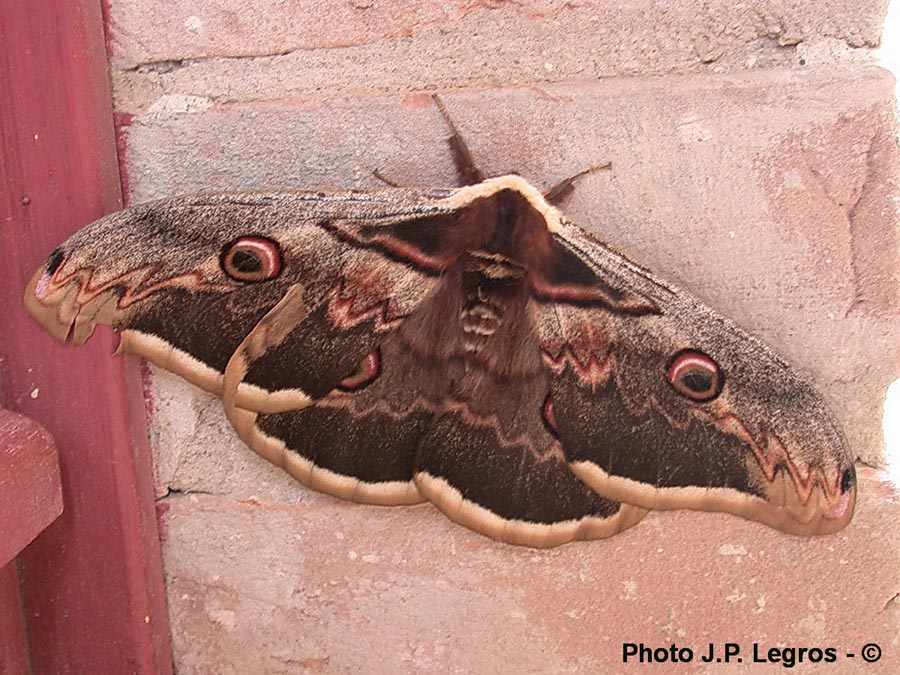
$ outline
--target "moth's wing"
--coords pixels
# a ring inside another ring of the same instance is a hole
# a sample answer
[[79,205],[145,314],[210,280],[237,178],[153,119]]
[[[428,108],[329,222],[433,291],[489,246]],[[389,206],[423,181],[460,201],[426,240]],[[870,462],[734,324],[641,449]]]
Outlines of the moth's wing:
[[[437,259],[393,273],[397,269],[370,264],[384,255],[367,248],[363,228],[386,220],[400,224],[445,219],[445,213],[426,192],[399,189],[389,194],[289,192],[194,195],[153,202],[115,213],[83,228],[53,252],[29,282],[24,301],[32,315],[59,339],[82,344],[100,323],[121,332],[120,350],[137,354],[216,394],[221,392],[224,367],[241,341],[293,285],[302,287],[305,313],[320,318],[318,339],[306,343],[303,384],[309,397],[326,392],[358,363],[357,351],[367,352],[368,338],[359,336],[359,324],[387,321],[409,312],[435,282]],[[282,392],[280,402],[273,399],[284,365],[264,368],[259,364],[257,381],[250,380],[240,388],[243,406],[296,404],[297,392]],[[356,232],[363,245],[349,247],[346,237]]]
[[[307,392],[313,389],[305,374],[309,345],[334,328],[319,316],[306,313],[302,287],[294,285],[238,346],[225,370],[223,398],[225,412],[236,432],[252,449],[309,487],[352,501],[388,505],[417,503],[423,501],[413,481],[415,445],[428,423],[428,416],[415,411],[396,412],[387,397],[395,389],[402,389],[417,376],[415,372],[393,372],[392,329],[373,330],[366,325],[356,334],[357,340],[369,338],[368,351],[361,354],[345,341],[333,341],[327,346],[336,353],[347,349],[356,356],[357,366],[334,370],[339,359],[327,360],[312,384],[328,388],[314,397]],[[280,362],[282,372],[276,384],[268,385],[268,399],[253,407],[244,406],[239,393],[246,381],[269,379]],[[383,377],[386,358],[391,365],[389,377]],[[387,393],[384,384],[393,381]]]
[[[409,315],[369,334],[377,339],[355,368],[328,393],[304,405],[246,410],[236,396],[242,384],[277,353],[281,362],[303,361],[305,344],[314,337],[306,331],[301,289],[294,289],[260,322],[237,349],[227,367],[223,397],[227,415],[243,441],[307,485],[342,498],[377,504],[409,503],[426,497],[452,519],[491,537],[511,543],[547,547],[573,540],[609,536],[637,522],[646,511],[599,497],[569,471],[558,441],[541,416],[549,384],[529,322],[507,315],[508,334],[497,335],[492,359],[470,351],[473,325],[465,307],[465,256],[459,256]],[[421,259],[423,239],[444,240],[439,230],[428,234],[425,227],[414,233],[383,230],[379,237],[385,258],[375,264],[403,267]],[[490,292],[486,286],[468,289],[474,297]],[[432,256],[442,247],[436,242],[427,248]]]
[[516,383],[515,387],[493,381],[488,373],[472,371],[456,385],[455,395],[446,398],[419,443],[415,467],[415,482],[422,494],[452,520],[492,538],[509,543],[544,548],[574,541],[609,537],[637,523],[645,514],[646,510],[604,498],[590,489],[571,472],[561,450],[558,440],[542,422],[541,413],[546,384],[540,376]]
[[418,445],[415,480],[421,493],[453,520],[500,541],[543,548],[577,540],[609,537],[640,521],[647,510],[605,498],[593,492],[569,470],[547,406],[549,375],[543,367],[533,321],[533,303],[521,267],[500,255],[474,252],[445,274],[432,302],[423,303],[398,332],[406,353],[427,368],[427,377],[439,387],[424,397],[434,409],[432,424]]
[[453,387],[445,395],[418,447],[415,480],[421,493],[453,521],[500,541],[540,548],[555,546],[575,540],[588,540],[609,537],[639,522],[647,510],[602,497],[590,489],[570,471],[558,439],[542,417],[548,384],[543,372],[511,382],[497,381],[489,370],[471,369],[464,373],[462,367],[453,379]]
[[616,293],[644,299],[642,304],[588,300],[575,283],[541,303],[537,322],[545,365],[552,375],[551,394],[559,436],[573,471],[601,495],[652,509],[687,508],[728,511],[797,534],[823,534],[842,528],[851,518],[855,501],[855,476],[851,453],[833,416],[819,395],[764,344],[703,304],[633,263],[564,219],[553,235],[557,247],[566,252],[545,276],[566,277],[566,266],[586,267]]

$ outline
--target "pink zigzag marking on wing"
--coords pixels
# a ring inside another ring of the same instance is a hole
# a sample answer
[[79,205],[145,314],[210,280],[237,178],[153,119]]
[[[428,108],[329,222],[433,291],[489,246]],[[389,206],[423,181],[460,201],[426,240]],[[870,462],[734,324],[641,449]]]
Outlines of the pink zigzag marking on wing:
[[360,295],[348,291],[348,282],[342,278],[330,293],[331,297],[328,310],[330,318],[335,326],[343,330],[349,329],[371,318],[374,319],[374,328],[377,332],[394,328],[405,319],[405,315],[395,314],[391,297],[376,300],[360,309],[355,307]]
[[[838,473],[832,482],[827,479],[822,468],[807,469],[806,476],[792,458],[779,437],[771,431],[761,430],[759,440],[754,436],[739,417],[732,412],[711,413],[699,408],[694,408],[691,412],[696,419],[713,424],[716,428],[737,438],[750,447],[764,475],[769,482],[774,481],[779,465],[786,468],[794,486],[799,501],[804,507],[808,504],[816,484],[820,485],[829,504],[836,506],[841,498],[840,485],[841,477]],[[654,395],[650,395],[643,406],[630,406],[633,412],[643,414],[652,409],[663,415],[674,428],[686,429],[689,423],[680,422],[669,414]]]
[[[841,498],[840,486],[841,478],[839,473],[833,481],[829,481],[821,468],[808,470],[806,477],[791,457],[780,438],[774,433],[764,429],[760,432],[761,441],[757,440],[738,416],[730,411],[712,414],[700,408],[692,408],[693,417],[714,424],[719,430],[734,436],[750,446],[768,482],[774,481],[778,465],[786,467],[793,483],[798,499],[803,506],[807,505],[816,484],[820,485],[829,504],[836,506]],[[689,424],[689,419],[681,422],[672,416],[653,394],[649,395],[643,405],[624,396],[625,389],[618,381],[621,372],[617,366],[614,353],[610,352],[608,359],[617,380],[617,387],[628,407],[636,414],[646,414],[651,408],[662,415],[674,428],[685,429]]]
[[148,283],[163,267],[159,265],[147,265],[124,273],[110,280],[92,286],[96,270],[83,268],[57,279],[55,274],[50,282],[47,296],[55,290],[67,286],[74,280],[79,286],[75,301],[79,306],[83,306],[116,286],[121,286],[125,289],[117,302],[117,309],[122,310],[163,288],[180,286],[186,288],[205,288],[211,290],[227,290],[233,287],[228,285],[207,283],[204,275],[200,271],[178,274],[153,283]]
[[571,367],[573,371],[582,383],[589,385],[594,392],[600,386],[608,382],[613,370],[611,358],[607,355],[599,357],[594,352],[590,352],[586,360],[580,360],[569,343],[565,343],[555,355],[544,347],[541,351],[545,364],[557,375],[562,374],[567,367]]
[[798,499],[804,507],[808,504],[816,484],[820,486],[828,503],[833,506],[837,506],[842,498],[840,487],[842,476],[838,472],[833,481],[829,481],[822,468],[808,469],[805,476],[784,446],[780,438],[775,434],[764,429],[760,432],[761,442],[755,438],[740,419],[732,413],[728,412],[721,415],[709,417],[719,429],[738,438],[750,446],[767,480],[774,481],[779,465],[786,468],[794,486]]

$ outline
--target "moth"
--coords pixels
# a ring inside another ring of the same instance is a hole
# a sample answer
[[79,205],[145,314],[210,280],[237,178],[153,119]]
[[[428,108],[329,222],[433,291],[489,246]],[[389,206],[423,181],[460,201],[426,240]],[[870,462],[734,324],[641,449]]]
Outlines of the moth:
[[539,190],[517,175],[483,178],[439,101],[452,133],[450,140],[466,185],[452,189],[393,188],[343,192],[287,191],[188,195],[139,205],[91,223],[53,251],[28,284],[24,300],[31,314],[58,339],[82,345],[100,323],[121,333],[119,351],[136,354],[221,397],[228,419],[245,444],[310,487],[355,502],[393,506],[429,501],[455,522],[503,542],[538,547],[611,536],[638,522],[649,509],[695,509],[730,512],[796,535],[837,532],[851,520],[857,495],[853,460],[843,435],[821,397],[766,345],[694,298],[643,268],[568,220]]

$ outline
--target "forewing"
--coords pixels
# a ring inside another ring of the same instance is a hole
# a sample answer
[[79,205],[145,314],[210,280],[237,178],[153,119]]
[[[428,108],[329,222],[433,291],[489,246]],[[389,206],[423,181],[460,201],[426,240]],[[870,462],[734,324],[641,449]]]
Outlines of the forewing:
[[[390,197],[377,194],[296,192],[196,195],[157,201],[113,214],[82,229],[52,253],[31,280],[24,297],[28,309],[54,336],[80,344],[89,338],[96,324],[106,324],[122,334],[121,350],[140,355],[214,393],[221,393],[223,371],[234,351],[256,324],[296,285],[303,290],[303,312],[317,318],[321,335],[305,344],[304,384],[314,396],[331,388],[315,385],[319,377],[327,380],[330,361],[339,352],[351,368],[358,360],[347,343],[361,344],[353,335],[361,324],[377,328],[378,322],[389,322],[410,311],[433,284],[438,270],[407,267],[398,275],[394,267],[377,264],[385,254],[374,248],[349,244],[343,231],[384,222],[441,221],[446,217],[433,198],[416,191],[394,191]],[[265,403],[278,384],[285,364],[259,364],[258,376],[241,389],[245,406]]]
[[551,393],[562,447],[575,473],[600,494],[647,508],[692,508],[729,511],[794,533],[816,534],[834,531],[849,522],[856,494],[852,458],[833,416],[817,393],[764,344],[693,298],[631,262],[574,225],[563,221],[554,236],[558,243],[601,274],[607,283],[646,299],[647,311],[627,312],[558,294],[555,302],[540,302],[538,325],[544,361],[552,376]]

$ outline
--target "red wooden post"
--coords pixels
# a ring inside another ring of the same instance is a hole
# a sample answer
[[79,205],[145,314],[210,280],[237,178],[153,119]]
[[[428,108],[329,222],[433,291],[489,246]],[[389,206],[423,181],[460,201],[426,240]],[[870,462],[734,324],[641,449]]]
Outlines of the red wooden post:
[[0,673],[7,675],[28,674],[29,664],[25,622],[20,601],[18,570],[13,558],[60,514],[63,507],[58,458],[55,446],[47,432],[31,419],[0,409]]
[[19,594],[19,582],[15,562],[0,568],[0,671],[5,675],[27,675],[29,671],[29,665],[25,624]]
[[0,404],[36,419],[52,433],[59,450],[65,508],[63,515],[19,555],[22,600],[25,605],[33,673],[164,673],[172,671],[165,597],[140,384],[135,362],[110,358],[115,338],[109,333],[98,335],[82,350],[59,345],[26,315],[21,300],[23,284],[42,259],[71,232],[120,205],[120,191],[100,0],[11,0],[0,3],[0,322]]
[[0,408],[0,569],[11,561],[42,531],[59,516],[63,508],[58,458],[55,446],[49,435],[35,421]]

